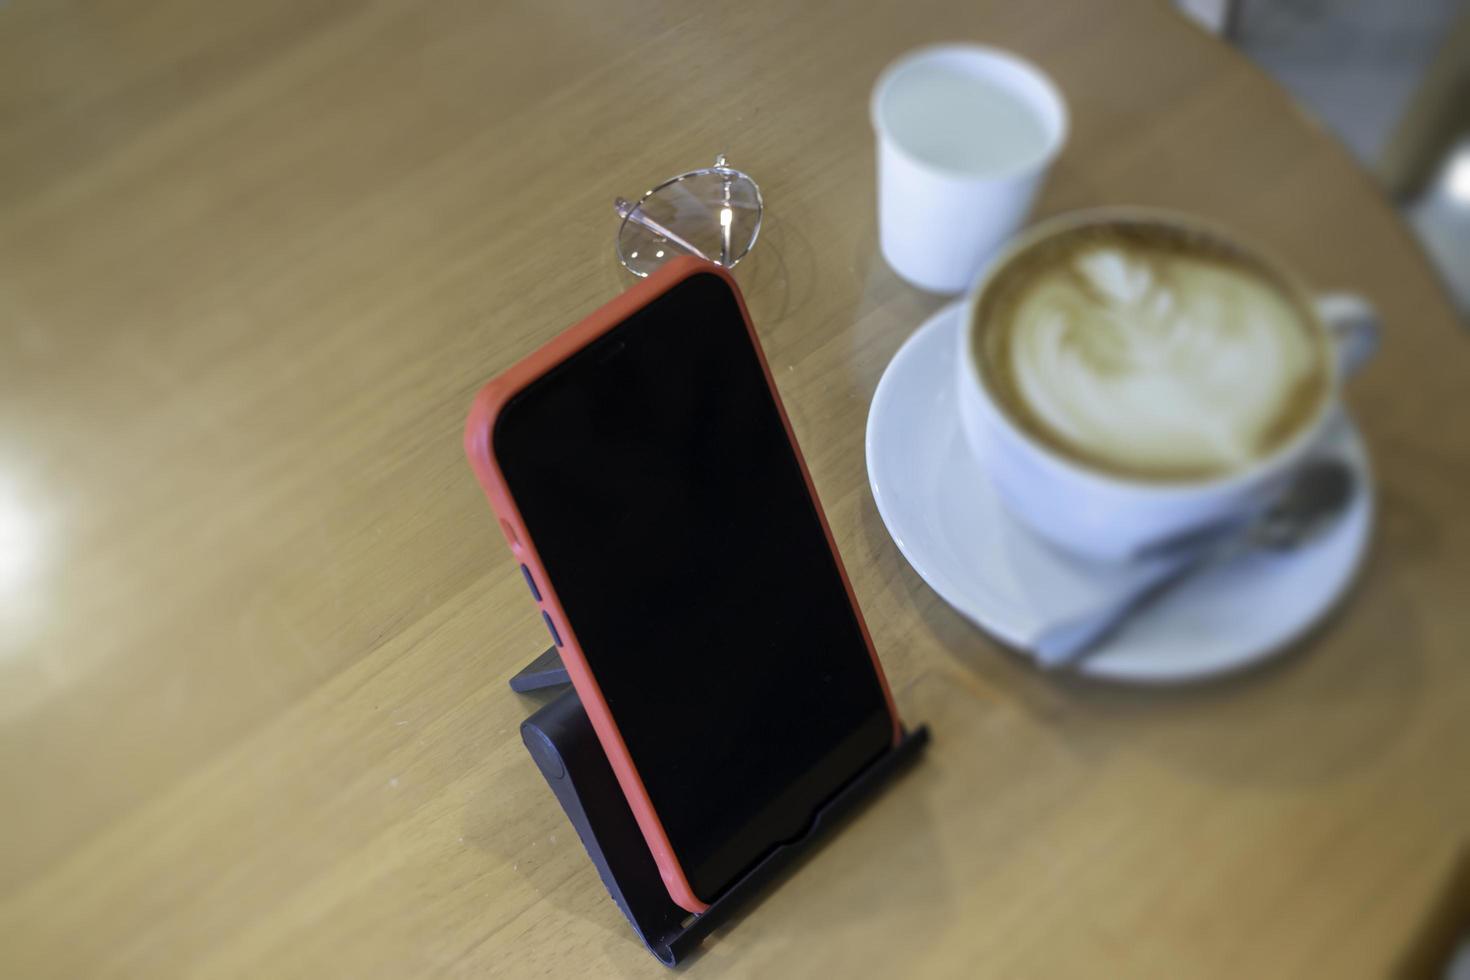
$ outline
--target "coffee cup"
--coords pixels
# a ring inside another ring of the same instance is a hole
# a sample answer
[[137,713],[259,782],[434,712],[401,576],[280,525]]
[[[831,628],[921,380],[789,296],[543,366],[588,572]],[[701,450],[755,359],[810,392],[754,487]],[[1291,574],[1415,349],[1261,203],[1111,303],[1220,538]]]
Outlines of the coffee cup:
[[1063,215],[1035,225],[997,254],[967,299],[957,364],[962,429],[1008,509],[1033,531],[1064,550],[1101,561],[1128,561],[1192,531],[1226,521],[1269,503],[1299,463],[1318,447],[1339,411],[1341,386],[1376,350],[1378,318],[1366,301],[1347,294],[1312,296],[1282,264],[1206,222],[1170,212],[1138,208],[1108,208]]

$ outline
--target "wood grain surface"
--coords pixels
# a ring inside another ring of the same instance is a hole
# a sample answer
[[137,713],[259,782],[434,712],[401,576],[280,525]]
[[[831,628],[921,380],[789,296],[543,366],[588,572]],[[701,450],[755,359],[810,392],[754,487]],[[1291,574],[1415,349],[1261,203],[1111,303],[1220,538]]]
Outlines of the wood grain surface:
[[[613,199],[725,152],[763,186],[768,224],[739,277],[903,712],[936,731],[928,757],[699,956],[689,976],[1380,977],[1429,917],[1470,825],[1470,344],[1404,226],[1338,144],[1238,55],[1156,3],[1011,2],[707,3],[13,0],[0,6],[0,969],[5,977],[649,976],[663,971],[634,941],[517,738],[517,722],[540,702],[505,687],[546,638],[458,444],[464,411],[480,383],[628,285],[613,256]],[[1348,395],[1373,452],[1383,505],[1368,567],[1341,611],[1286,659],[1238,679],[1185,690],[1132,690],[1046,678],[960,620],[907,567],[882,527],[864,478],[864,412],[885,363],[940,300],[900,284],[876,253],[867,92],[881,66],[912,45],[958,37],[1021,51],[1057,78],[1075,124],[1037,213],[1111,202],[1179,207],[1223,222],[1285,256],[1315,286],[1361,290],[1386,317],[1384,351]]]

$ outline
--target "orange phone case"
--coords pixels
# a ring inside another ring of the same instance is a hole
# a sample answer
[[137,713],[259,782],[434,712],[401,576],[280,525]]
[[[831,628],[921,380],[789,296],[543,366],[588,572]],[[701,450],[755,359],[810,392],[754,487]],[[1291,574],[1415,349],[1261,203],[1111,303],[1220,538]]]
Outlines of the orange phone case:
[[605,752],[674,902],[691,913],[703,913],[709,904],[695,895],[645,788],[644,783],[578,643],[575,627],[567,618],[504,478],[492,445],[494,426],[499,412],[512,397],[559,364],[686,279],[703,273],[723,278],[734,295],[780,417],[812,499],[883,692],[893,726],[893,744],[901,738],[902,728],[886,679],[813,484],[743,300],[730,272],[718,266],[686,256],[668,263],[486,384],[476,397],[467,421],[464,442],[469,462],[499,520],[514,556],[531,570],[542,596],[541,609],[550,616],[562,641],[560,654],[572,683]]

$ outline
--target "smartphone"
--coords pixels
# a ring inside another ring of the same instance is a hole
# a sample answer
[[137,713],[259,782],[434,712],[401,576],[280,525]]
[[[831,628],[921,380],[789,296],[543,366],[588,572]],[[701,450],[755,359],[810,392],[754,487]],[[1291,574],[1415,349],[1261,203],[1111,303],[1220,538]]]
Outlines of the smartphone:
[[902,735],[890,691],[742,299],[727,270],[693,259],[679,258],[485,385],[474,403],[465,432],[466,451],[676,905],[697,914],[778,845],[805,835],[816,812]]

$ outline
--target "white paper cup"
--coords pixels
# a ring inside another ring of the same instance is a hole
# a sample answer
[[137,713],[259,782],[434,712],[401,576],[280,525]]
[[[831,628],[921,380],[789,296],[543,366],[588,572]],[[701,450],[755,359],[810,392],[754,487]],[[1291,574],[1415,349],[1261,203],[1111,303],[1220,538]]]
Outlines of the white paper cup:
[[986,261],[1023,222],[1048,168],[1064,143],[1068,127],[1066,104],[1054,83],[1035,66],[1011,53],[980,45],[948,44],[917,49],[894,62],[879,76],[871,97],[870,112],[877,139],[878,204],[881,251],[894,270],[913,285],[939,293],[960,293],[974,284]]

